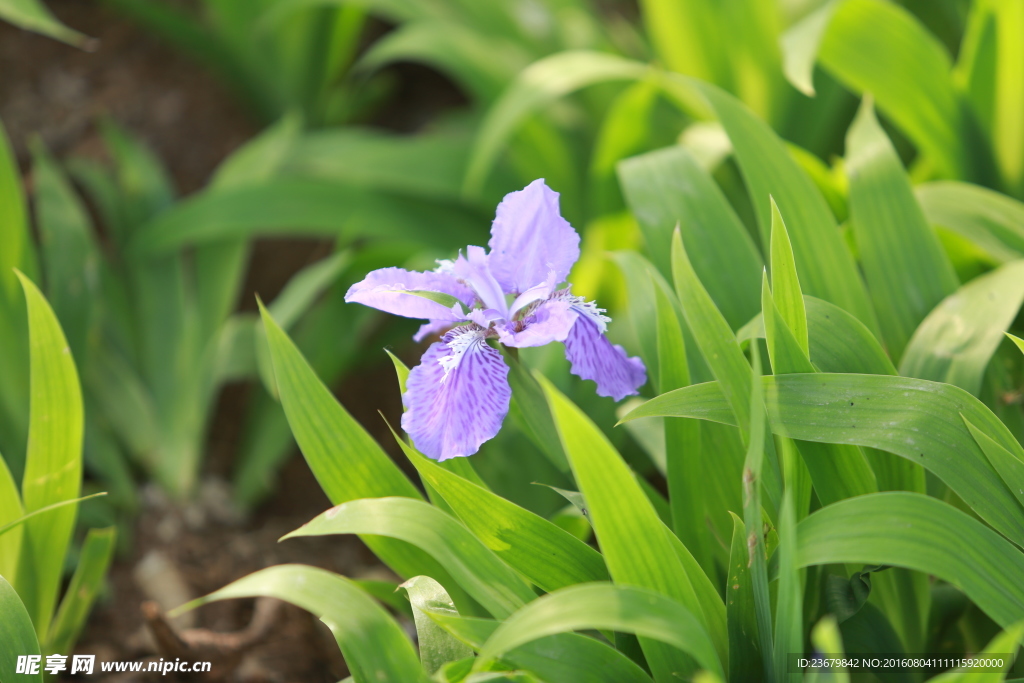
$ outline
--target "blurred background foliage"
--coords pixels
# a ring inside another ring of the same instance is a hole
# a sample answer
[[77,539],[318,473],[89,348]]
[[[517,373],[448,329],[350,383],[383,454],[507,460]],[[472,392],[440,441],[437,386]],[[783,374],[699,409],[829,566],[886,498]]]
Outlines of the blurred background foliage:
[[[463,243],[483,243],[494,206],[503,194],[542,176],[562,195],[562,211],[583,235],[583,256],[572,277],[577,292],[598,298],[634,324],[612,328],[633,350],[648,345],[638,310],[626,310],[627,294],[650,285],[632,253],[640,250],[668,277],[664,222],[680,207],[645,204],[644,193],[659,183],[663,193],[692,190],[687,181],[725,198],[726,219],[744,229],[733,258],[759,263],[765,250],[767,205],[749,199],[759,182],[742,158],[759,152],[735,148],[748,111],[774,129],[796,167],[822,195],[849,248],[857,254],[858,232],[851,222],[850,164],[870,161],[851,159],[848,134],[862,96],[868,94],[953,268],[937,293],[1019,257],[1024,246],[1020,199],[1024,194],[1024,128],[1019,3],[999,0],[776,0],[600,2],[596,0],[199,0],[104,0],[110,6],[214,72],[266,130],[227,159],[200,191],[179,198],[158,158],[113,120],[100,122],[110,163],[81,158],[55,160],[35,142],[28,197],[6,145],[0,146],[0,190],[4,194],[2,270],[16,266],[44,285],[82,371],[87,400],[86,463],[98,486],[114,493],[107,504],[131,514],[134,479],[151,479],[177,498],[194,496],[218,389],[229,381],[253,380],[263,387],[248,405],[235,463],[235,498],[248,507],[271,491],[276,470],[294,447],[277,400],[262,333],[251,313],[238,311],[241,284],[254,240],[266,236],[330,238],[334,253],[295,275],[270,308],[329,384],[386,344],[401,344],[412,328],[342,304],[345,288],[372,268],[393,264],[425,269]],[[6,381],[0,385],[0,445],[17,477],[26,434],[27,377],[18,290],[5,274],[0,359]],[[401,135],[374,126],[375,114],[395,98],[394,64],[420,63],[449,80],[463,99]],[[88,49],[92,39],[62,25],[36,0],[0,0],[0,14],[12,23]],[[991,368],[981,392],[1004,414],[1018,414],[1019,362],[1000,347],[1005,363]],[[604,425],[614,407],[574,388],[556,355],[538,351],[531,360]],[[856,301],[849,306],[883,339],[895,364],[910,334]],[[715,300],[737,330],[759,310],[758,299]],[[616,443],[642,460],[644,435],[614,430]],[[513,450],[524,436],[512,430],[492,447]],[[794,237],[798,260],[805,265],[815,246]],[[703,278],[714,261],[694,259]],[[545,491],[527,496],[555,504]]]

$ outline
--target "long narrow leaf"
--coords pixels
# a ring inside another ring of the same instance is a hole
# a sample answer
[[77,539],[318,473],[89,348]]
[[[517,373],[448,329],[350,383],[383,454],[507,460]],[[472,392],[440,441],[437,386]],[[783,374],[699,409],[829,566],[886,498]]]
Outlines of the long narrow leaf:
[[504,618],[535,596],[526,583],[455,519],[430,504],[408,498],[390,497],[386,498],[370,498],[346,502],[331,509],[284,537],[289,538],[347,533],[386,536],[412,544],[428,553],[449,572],[458,584],[498,618]]
[[[82,396],[77,373],[68,345],[56,317],[35,285],[24,275],[19,274],[26,297],[29,320],[32,389],[30,399],[29,443],[22,487],[22,497],[27,514],[52,504],[78,498],[81,485],[83,428],[84,424]],[[25,547],[18,572],[18,591],[31,615],[37,632],[43,641],[48,631],[56,602],[64,559],[73,530],[77,505],[62,507],[27,521],[25,525]]]

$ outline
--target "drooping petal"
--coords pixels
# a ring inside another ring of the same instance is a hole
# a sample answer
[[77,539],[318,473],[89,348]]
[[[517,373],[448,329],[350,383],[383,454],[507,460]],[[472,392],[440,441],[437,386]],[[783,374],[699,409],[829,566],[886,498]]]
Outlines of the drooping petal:
[[499,312],[502,317],[508,317],[508,306],[501,286],[490,270],[487,255],[483,248],[476,246],[468,246],[466,256],[460,255],[451,268],[452,274],[472,289],[485,307]]
[[646,382],[646,371],[643,362],[637,357],[629,357],[621,346],[612,344],[599,329],[598,325],[590,316],[580,314],[565,341],[566,355],[571,364],[571,372],[585,380],[592,380],[596,382],[598,395],[612,398],[617,401],[627,396],[638,393],[638,389]]
[[482,444],[497,434],[509,409],[511,390],[507,381],[508,369],[498,352],[487,344],[484,330],[473,324],[455,328],[444,336],[444,341],[433,344],[422,357],[420,364],[411,370],[403,400],[407,408],[402,418],[402,426],[422,453],[438,461],[475,454]]
[[434,320],[423,324],[413,336],[413,340],[418,343],[429,336],[442,333],[452,326],[452,321],[444,320]]
[[459,321],[465,319],[443,304],[408,292],[413,291],[427,291],[451,295],[468,308],[475,301],[473,292],[451,275],[437,272],[419,272],[393,267],[372,271],[361,281],[351,286],[345,297],[346,302],[357,302],[393,314],[413,318],[428,319],[438,321]]
[[522,190],[508,194],[499,205],[491,232],[489,262],[491,271],[506,293],[519,294],[546,281],[550,270],[555,272],[555,284],[565,281],[573,265],[579,258],[579,235],[560,214],[558,195],[545,184],[543,179],[538,179]]
[[517,347],[529,347],[542,346],[555,341],[565,342],[578,316],[568,301],[560,299],[552,299],[541,303],[521,320],[496,327],[501,342],[506,346]]

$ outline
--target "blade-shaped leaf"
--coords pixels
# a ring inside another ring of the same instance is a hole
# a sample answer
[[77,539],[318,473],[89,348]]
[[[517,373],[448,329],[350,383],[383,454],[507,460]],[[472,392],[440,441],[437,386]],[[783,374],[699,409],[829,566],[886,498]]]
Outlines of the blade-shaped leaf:
[[714,180],[683,146],[674,146],[625,160],[618,165],[618,173],[625,197],[644,234],[650,258],[665,278],[671,275],[671,251],[666,248],[671,242],[673,230],[678,226],[687,252],[691,258],[695,272],[733,330],[748,320],[758,311],[758,278],[763,262],[751,237]]
[[104,529],[89,529],[78,558],[78,563],[56,615],[46,642],[46,651],[60,653],[71,651],[86,621],[93,603],[101,587],[111,560],[115,546],[116,526]]
[[970,281],[940,303],[921,323],[910,340],[900,366],[901,375],[945,382],[961,387],[975,395],[979,394],[985,369],[1024,302],[1024,260],[1017,260]]
[[424,612],[424,605],[428,604],[431,611],[442,611],[457,615],[458,613],[450,597],[441,585],[429,577],[417,575],[400,585],[406,590],[413,611],[421,664],[428,674],[433,674],[446,663],[472,656],[473,652],[471,648],[455,638],[442,628]]
[[[205,244],[236,238],[249,238],[269,234],[325,235],[352,238],[358,236],[432,242],[435,246],[448,247],[470,241],[480,220],[471,213],[454,206],[427,202],[319,180],[287,178],[277,178],[259,184],[208,191],[184,201],[140,228],[132,247],[142,253],[163,253],[175,251],[186,245]],[[425,224],[446,226],[444,230],[423,230]]]
[[915,188],[916,196],[930,223],[954,231],[984,250],[997,261],[1004,262],[1021,258],[1024,254],[1024,204],[1012,198],[984,187],[956,181],[939,181],[921,184]]
[[284,600],[313,613],[331,629],[356,680],[389,683],[425,683],[430,679],[424,674],[411,643],[397,623],[368,595],[352,581],[322,569],[301,565],[279,565],[253,573],[205,597],[190,603],[179,610],[192,608],[209,602],[227,599],[266,596]]
[[[261,305],[261,310],[282,405],[295,438],[308,464],[330,500],[336,504],[364,497],[402,496],[419,499],[422,495],[380,447],[331,394],[287,335]],[[467,597],[442,568],[423,551],[392,539],[369,539],[364,539],[377,556],[403,576],[430,575],[443,584],[458,602]]]
[[915,200],[911,186],[895,150],[876,119],[870,97],[865,99],[846,139],[846,169],[849,177],[851,221],[861,263],[888,350],[894,359],[899,359],[911,335],[928,313],[946,296],[955,291],[959,284],[951,263]]
[[284,538],[350,533],[386,536],[412,544],[428,553],[449,572],[460,585],[496,617],[503,618],[536,596],[527,584],[474,536],[471,532],[449,515],[428,503],[408,498],[389,497],[356,500],[343,503],[318,516]]
[[[866,375],[824,374],[765,377],[766,402],[773,430],[791,438],[837,444],[853,444],[887,451],[917,463],[934,473],[990,524],[1013,541],[1024,544],[1024,518],[1021,507],[981,451],[961,418],[961,413],[1003,447],[1024,461],[1024,451],[1008,429],[986,406],[965,391],[954,386],[909,378]],[[626,416],[625,421],[645,416],[679,415],[732,424],[733,415],[718,386],[709,383],[680,389],[655,398]]]
[[901,129],[936,166],[944,176],[988,182],[995,180],[993,159],[977,124],[953,84],[950,58],[943,45],[906,9],[883,0],[847,0],[838,6],[822,41],[819,54],[821,64],[842,83],[853,90],[873,94],[880,110]]
[[770,259],[772,290],[771,294],[782,320],[788,328],[804,356],[808,356],[808,333],[805,307],[794,255],[787,229],[782,216],[773,198],[771,204],[772,213],[770,243]]
[[[30,372],[31,378],[29,439],[22,490],[22,498],[26,513],[79,496],[82,470],[83,411],[82,394],[74,361],[55,315],[36,286],[26,276],[19,274],[27,302],[30,343]],[[61,507],[27,521],[24,536],[27,552],[23,552],[18,573],[18,591],[31,615],[38,634],[47,635],[56,602],[64,559],[74,526],[77,505]]]
[[769,244],[771,221],[771,197],[785,217],[803,292],[831,302],[853,314],[871,329],[877,328],[877,321],[866,290],[852,257],[836,228],[836,221],[826,201],[811,179],[789,155],[779,137],[739,101],[709,84],[695,85],[714,108],[733,145],[735,155],[743,174],[760,230],[762,244]]
[[[538,379],[544,389],[563,446],[582,494],[586,500],[597,537],[613,580],[655,590],[678,601],[695,615],[700,623],[709,630],[719,652],[726,652],[727,644],[724,623],[724,604],[721,609],[722,615],[706,615],[695,593],[693,584],[669,543],[665,528],[642,490],[632,477],[631,471],[602,433],[584,414],[539,374]],[[670,648],[644,639],[644,648],[656,680],[669,680],[674,672],[692,670],[692,663]]]
[[16,522],[23,517],[24,512],[17,486],[4,458],[0,453],[0,528],[15,524],[7,533],[0,532],[0,576],[4,577],[10,582],[15,582],[21,552],[24,528]]
[[680,604],[656,592],[639,588],[606,584],[588,584],[565,588],[538,599],[506,619],[481,648],[477,668],[508,651],[540,637],[572,630],[601,629],[629,632],[670,644],[694,656],[702,667],[722,676],[723,669],[714,645],[697,618]]
[[763,667],[754,598],[746,530],[742,519],[731,513],[734,526],[728,567],[726,591],[727,619],[729,638],[729,663],[730,681],[737,683],[762,679]]
[[549,521],[444,468],[415,451],[403,441],[398,442],[425,481],[438,492],[472,533],[507,564],[544,590],[549,592],[565,586],[591,581],[607,580],[608,573],[600,553]]
[[4,577],[0,575],[0,675],[4,681],[24,680],[42,683],[43,679],[41,665],[37,674],[16,674],[18,656],[40,656],[40,649],[30,616],[16,591]]
[[75,30],[66,26],[59,21],[40,0],[0,0],[0,18],[23,29],[42,34],[77,47],[89,50],[94,49],[96,41]]
[[[799,566],[847,562],[858,562],[896,565],[935,575],[960,587],[987,615],[1006,628],[1024,619],[1024,589],[1016,579],[1024,569],[1024,555],[1010,543],[971,517],[940,501],[919,494],[900,492],[887,492],[854,498],[823,508],[799,523],[797,556]],[[948,538],[970,539],[969,545],[949,544]]]

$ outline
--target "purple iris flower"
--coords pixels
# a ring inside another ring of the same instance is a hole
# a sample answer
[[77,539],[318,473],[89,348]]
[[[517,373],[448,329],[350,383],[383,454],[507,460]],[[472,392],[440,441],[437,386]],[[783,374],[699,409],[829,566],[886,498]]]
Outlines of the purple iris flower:
[[610,320],[597,305],[571,293],[570,285],[560,289],[579,256],[579,236],[559,212],[558,195],[539,178],[522,190],[508,194],[497,208],[488,251],[472,245],[454,261],[439,261],[439,267],[432,272],[415,272],[393,267],[376,270],[348,290],[345,301],[361,303],[396,315],[427,320],[414,339],[449,330],[422,355],[421,363],[410,371],[403,400],[406,408],[401,425],[421,452],[438,461],[472,454],[497,434],[509,409],[511,391],[507,379],[509,368],[488,340],[496,340],[507,347],[532,347],[563,341],[573,374],[597,382],[597,394],[618,400],[635,393],[646,381],[645,367],[639,358],[627,356],[623,348],[608,341],[604,334]]

